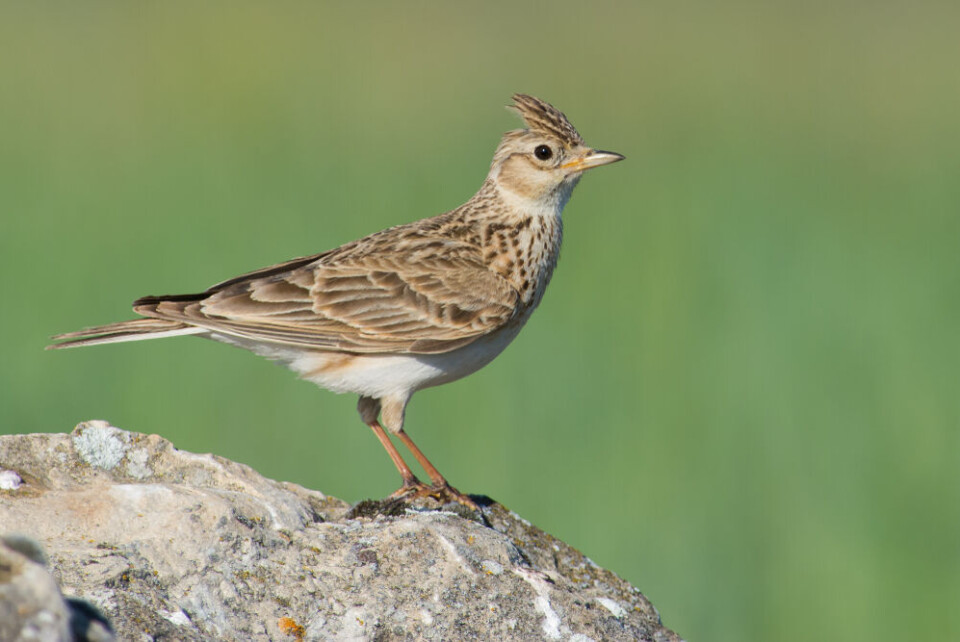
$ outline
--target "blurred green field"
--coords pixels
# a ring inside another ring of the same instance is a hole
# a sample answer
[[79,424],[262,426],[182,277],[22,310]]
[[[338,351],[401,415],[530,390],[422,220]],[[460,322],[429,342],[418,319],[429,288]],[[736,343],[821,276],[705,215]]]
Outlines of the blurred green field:
[[624,153],[628,161],[586,175],[565,213],[567,243],[545,302],[515,344],[488,368],[458,383],[419,393],[408,410],[408,430],[456,486],[490,495],[633,582],[657,605],[666,624],[691,641],[960,639],[960,78],[960,5],[903,3],[486,3],[482,7],[420,2],[324,6],[305,3],[4,3],[0,9],[0,357],[0,432],[67,431],[81,419],[105,418],[126,429],[163,435],[185,450],[217,452],[261,471],[353,501],[386,495],[399,483],[391,463],[355,413],[355,399],[319,391],[269,362],[222,345],[190,338],[44,353],[47,335],[131,317],[128,304],[139,295],[195,291],[240,272],[332,247],[381,228],[451,209],[480,186],[500,133],[518,124],[502,107],[517,90],[540,96],[564,110],[590,144]]

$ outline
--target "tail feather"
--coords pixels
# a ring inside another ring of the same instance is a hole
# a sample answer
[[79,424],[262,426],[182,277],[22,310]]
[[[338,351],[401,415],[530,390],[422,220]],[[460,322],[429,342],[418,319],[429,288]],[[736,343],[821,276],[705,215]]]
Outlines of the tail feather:
[[110,343],[133,341],[202,333],[207,332],[207,329],[176,321],[151,318],[143,318],[83,329],[79,331],[55,335],[52,339],[63,342],[47,346],[46,349],[68,348]]

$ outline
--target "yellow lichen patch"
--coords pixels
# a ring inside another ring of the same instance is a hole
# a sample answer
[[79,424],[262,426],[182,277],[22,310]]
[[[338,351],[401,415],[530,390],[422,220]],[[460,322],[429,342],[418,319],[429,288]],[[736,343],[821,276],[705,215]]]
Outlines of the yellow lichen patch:
[[281,632],[294,638],[299,642],[300,642],[304,639],[305,631],[304,627],[296,622],[294,619],[287,617],[281,617],[278,621],[278,626]]

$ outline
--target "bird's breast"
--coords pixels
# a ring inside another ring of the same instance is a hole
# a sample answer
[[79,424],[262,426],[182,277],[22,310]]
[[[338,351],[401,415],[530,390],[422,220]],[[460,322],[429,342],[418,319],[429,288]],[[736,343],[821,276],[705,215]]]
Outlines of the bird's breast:
[[512,284],[520,294],[522,306],[530,311],[539,304],[556,266],[562,241],[562,219],[558,216],[532,216],[522,220],[520,224],[498,233],[490,262],[491,267]]

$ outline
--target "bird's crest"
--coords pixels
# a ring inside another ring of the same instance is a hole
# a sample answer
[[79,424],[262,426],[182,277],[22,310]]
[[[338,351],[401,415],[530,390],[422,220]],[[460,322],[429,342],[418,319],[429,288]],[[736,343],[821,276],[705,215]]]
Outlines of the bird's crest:
[[521,115],[530,131],[542,133],[556,138],[570,145],[578,145],[583,144],[583,140],[578,132],[563,113],[551,105],[537,98],[523,94],[515,94],[513,98],[514,104],[507,107]]

